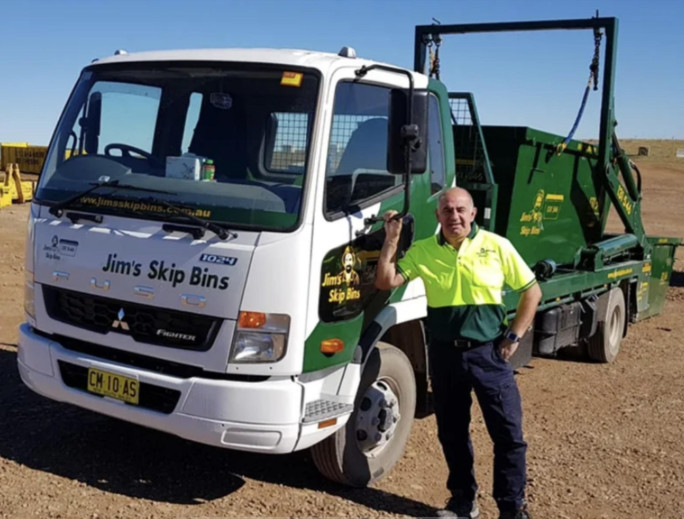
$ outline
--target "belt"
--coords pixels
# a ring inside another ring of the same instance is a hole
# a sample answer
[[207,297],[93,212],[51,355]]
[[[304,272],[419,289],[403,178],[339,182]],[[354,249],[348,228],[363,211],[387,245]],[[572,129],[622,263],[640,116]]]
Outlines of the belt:
[[435,340],[434,343],[441,347],[453,347],[457,349],[467,350],[486,345],[490,344],[494,341],[480,342],[469,340],[457,339],[452,341],[447,341]]

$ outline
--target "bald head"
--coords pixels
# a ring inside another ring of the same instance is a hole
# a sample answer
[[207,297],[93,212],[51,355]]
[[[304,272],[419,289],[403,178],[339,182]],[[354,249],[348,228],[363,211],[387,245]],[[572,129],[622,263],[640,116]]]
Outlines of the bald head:
[[472,223],[475,219],[476,211],[472,197],[468,191],[462,188],[455,187],[446,191],[440,196],[438,208],[435,213],[442,229],[442,233],[449,243],[456,247],[470,234],[472,227]]
[[439,196],[439,202],[440,205],[448,200],[459,198],[468,199],[470,207],[474,207],[474,203],[471,194],[466,190],[462,188],[458,187],[454,187],[449,189]]

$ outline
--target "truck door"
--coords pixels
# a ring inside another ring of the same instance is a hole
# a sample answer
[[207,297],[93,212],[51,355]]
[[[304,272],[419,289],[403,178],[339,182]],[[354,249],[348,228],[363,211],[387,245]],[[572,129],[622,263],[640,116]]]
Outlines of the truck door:
[[[307,341],[303,371],[313,370],[350,360],[361,335],[388,298],[388,293],[379,293],[374,287],[376,263],[385,237],[382,223],[367,225],[366,218],[382,214],[389,209],[401,211],[404,204],[403,176],[389,173],[387,169],[388,123],[392,86],[359,82],[349,73],[349,78],[338,81],[334,88],[324,172],[317,190],[317,213],[315,217],[312,262],[313,269],[312,276],[316,281],[310,293],[309,329],[314,329]],[[412,176],[412,201],[409,214],[421,216],[421,236],[435,233],[434,211],[439,190],[432,182],[432,174],[425,173]],[[321,339],[327,338],[330,334],[343,338],[345,345],[343,353],[328,358],[318,351]],[[437,184],[445,185],[444,161],[442,155],[434,161],[440,171],[434,175]],[[396,75],[385,75],[397,81]],[[439,112],[434,116],[439,122]]]
[[[312,258],[312,282],[307,329],[314,329],[307,339],[304,367],[304,372],[350,361],[363,328],[364,310],[379,295],[374,287],[375,267],[384,236],[381,222],[369,227],[364,219],[391,209],[401,210],[403,199],[402,177],[387,172],[387,148],[390,86],[355,82],[352,70],[344,71],[345,77],[332,88],[332,113],[327,126],[328,134],[327,155],[317,188]],[[319,352],[320,340],[334,336],[344,341],[344,351],[328,357]]]

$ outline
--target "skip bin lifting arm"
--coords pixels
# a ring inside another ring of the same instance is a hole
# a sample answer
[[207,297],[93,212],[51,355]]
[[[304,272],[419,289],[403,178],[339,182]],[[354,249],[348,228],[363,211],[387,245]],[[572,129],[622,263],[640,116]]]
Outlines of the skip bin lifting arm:
[[414,60],[414,70],[424,74],[428,36],[433,37],[437,35],[496,32],[532,31],[541,30],[576,29],[604,29],[606,38],[605,57],[604,62],[600,124],[599,153],[599,163],[603,172],[607,171],[610,161],[609,152],[614,124],[613,99],[615,58],[617,31],[617,19],[612,17],[583,19],[493,23],[450,25],[421,25],[415,27]]
[[606,38],[605,54],[603,66],[603,75],[598,154],[598,162],[595,173],[600,177],[625,226],[627,232],[634,234],[642,247],[649,248],[642,225],[639,204],[639,194],[632,189],[634,182],[628,167],[623,164],[618,165],[628,189],[623,190],[616,176],[612,174],[611,153],[611,144],[613,140],[615,121],[613,91],[618,22],[616,18],[610,17],[602,18],[597,17],[588,19],[556,20],[452,25],[421,25],[415,27],[414,58],[414,70],[424,74],[428,44],[438,35],[496,32],[530,31],[563,29],[570,30],[582,29],[603,30]]

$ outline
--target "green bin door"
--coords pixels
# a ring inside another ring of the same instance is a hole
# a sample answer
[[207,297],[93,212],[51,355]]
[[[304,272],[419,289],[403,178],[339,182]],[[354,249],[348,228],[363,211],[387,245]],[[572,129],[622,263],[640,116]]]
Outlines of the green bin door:
[[662,313],[673,269],[675,252],[680,240],[675,238],[661,238],[647,237],[653,246],[652,254],[651,275],[650,280],[648,280],[648,308],[644,313],[640,312],[638,316],[639,320]]

